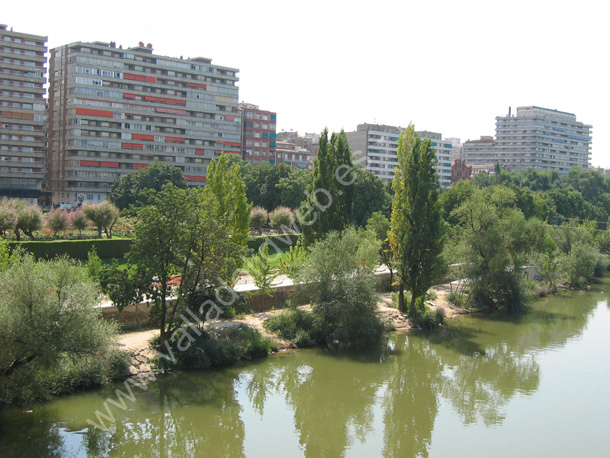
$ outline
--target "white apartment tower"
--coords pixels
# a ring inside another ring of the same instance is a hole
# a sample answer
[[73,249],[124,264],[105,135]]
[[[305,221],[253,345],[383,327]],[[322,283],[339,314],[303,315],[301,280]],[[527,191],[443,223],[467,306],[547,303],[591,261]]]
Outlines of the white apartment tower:
[[[404,128],[394,126],[371,124],[359,124],[356,131],[346,133],[350,147],[354,155],[355,161],[362,164],[385,182],[391,182],[394,175],[394,169],[398,163],[397,158],[398,139]],[[429,139],[436,152],[439,181],[440,186],[444,188],[451,186],[451,166],[452,144],[448,141],[444,141],[440,133],[425,131],[416,132],[423,140]]]
[[463,152],[465,161],[469,165],[499,164],[503,168],[520,171],[532,168],[539,170],[554,170],[563,174],[573,167],[589,168],[591,152],[591,126],[577,121],[575,114],[533,106],[517,107],[517,116],[511,115],[510,108],[508,116],[497,116],[496,121],[496,138],[484,137],[480,140],[465,142]]

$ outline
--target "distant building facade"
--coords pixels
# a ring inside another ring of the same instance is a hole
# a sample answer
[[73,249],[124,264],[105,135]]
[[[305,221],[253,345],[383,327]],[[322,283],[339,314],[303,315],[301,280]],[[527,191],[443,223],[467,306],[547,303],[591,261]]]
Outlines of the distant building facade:
[[[355,161],[364,165],[366,169],[371,171],[385,182],[391,182],[394,175],[394,169],[398,163],[397,157],[398,139],[404,128],[394,126],[371,124],[359,124],[355,132],[346,132],[349,144],[354,156]],[[449,187],[451,183],[451,166],[452,144],[442,139],[442,134],[428,131],[418,131],[417,134],[423,139],[429,139],[436,152],[437,162],[437,171],[439,178],[440,187]]]
[[44,176],[44,161],[46,145],[45,126],[45,116],[46,104],[44,99],[46,78],[46,67],[47,37],[11,31],[6,25],[0,25],[0,196],[24,199],[36,204],[41,196],[42,185]]
[[244,103],[240,103],[239,105],[242,116],[242,140],[241,149],[243,159],[253,165],[266,161],[274,164],[276,160],[276,146],[277,136],[276,132],[277,118],[277,114],[274,112],[262,110],[256,105]]
[[451,183],[452,185],[462,180],[469,180],[472,176],[472,166],[468,166],[463,159],[454,159],[451,169]]
[[509,115],[496,117],[496,137],[482,137],[478,140],[464,142],[463,155],[468,165],[479,166],[495,164],[517,171],[533,168],[539,170],[554,170],[560,173],[567,173],[571,167],[589,168],[591,152],[591,126],[577,121],[575,114],[534,106],[517,107],[517,116],[512,115],[509,109]]
[[206,182],[206,169],[210,160],[224,152],[241,154],[241,118],[238,109],[237,69],[215,65],[207,58],[182,59],[155,55],[150,44],[123,49],[114,43],[88,43],[78,42],[51,49],[49,62],[50,82],[49,97],[47,173],[46,186],[52,194],[53,204],[74,204],[79,197],[89,202],[99,202],[105,199],[114,180],[147,166],[155,160],[181,168],[190,187],[202,185]]

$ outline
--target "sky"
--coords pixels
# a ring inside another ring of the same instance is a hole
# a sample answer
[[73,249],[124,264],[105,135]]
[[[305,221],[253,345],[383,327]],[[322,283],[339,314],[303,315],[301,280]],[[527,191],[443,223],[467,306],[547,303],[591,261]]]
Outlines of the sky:
[[495,117],[507,115],[509,108],[534,105],[576,114],[577,120],[593,126],[592,165],[610,168],[610,129],[608,51],[610,36],[606,3],[598,0],[563,1],[521,0],[498,2],[491,0],[406,0],[400,1],[284,0],[114,1],[93,2],[29,0],[25,2],[2,2],[0,22],[20,32],[48,36],[48,49],[78,41],[113,41],[125,48],[151,42],[155,54],[176,57],[208,57],[215,64],[239,69],[239,99],[277,113],[278,130],[305,132],[356,130],[356,125],[365,122],[407,127],[412,122],[417,130],[427,130],[466,140],[495,134]]

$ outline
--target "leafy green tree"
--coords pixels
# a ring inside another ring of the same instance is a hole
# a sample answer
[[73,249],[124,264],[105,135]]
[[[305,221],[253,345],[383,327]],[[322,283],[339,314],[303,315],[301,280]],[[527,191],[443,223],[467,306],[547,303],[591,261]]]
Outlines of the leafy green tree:
[[26,204],[25,202],[16,199],[12,201],[17,213],[17,220],[15,224],[14,231],[18,240],[20,240],[20,231],[27,235],[31,240],[35,240],[34,232],[42,229],[43,225],[43,217],[42,212],[37,205]]
[[[14,402],[18,403],[47,397],[76,382],[76,376],[85,384],[102,382],[113,355],[114,337],[118,331],[116,325],[102,319],[98,308],[99,294],[94,284],[87,276],[84,268],[67,259],[36,262],[31,255],[27,254],[13,262],[0,276],[0,317],[0,344],[3,350],[0,356],[0,404]],[[82,365],[89,367],[88,371],[82,372]]]
[[393,285],[393,279],[395,264],[392,251],[390,245],[388,235],[391,227],[390,225],[390,221],[382,212],[374,212],[367,222],[366,230],[372,232],[377,240],[381,242],[380,253],[380,261],[390,270],[390,285]]
[[[151,316],[158,320],[161,342],[165,342],[181,324],[179,316],[188,309],[203,320],[213,310],[221,310],[215,294],[218,288],[230,282],[236,269],[241,265],[240,256],[243,252],[243,246],[237,243],[237,239],[231,236],[232,226],[228,218],[218,218],[217,209],[204,204],[206,198],[197,191],[188,192],[168,184],[154,198],[153,204],[143,208],[138,213],[138,222],[135,229],[135,236],[128,258],[129,262],[137,266],[137,275],[125,280],[139,285],[139,293],[151,299]],[[120,302],[124,304],[137,299],[127,291],[128,299]],[[125,288],[115,287],[115,291],[125,291]],[[233,168],[239,174],[238,167]]]
[[428,289],[439,280],[445,269],[445,265],[442,256],[444,237],[444,225],[442,217],[442,209],[439,199],[439,185],[435,168],[436,156],[429,140],[422,141],[415,132],[412,124],[400,135],[397,153],[398,162],[393,181],[395,196],[392,207],[391,229],[389,235],[390,243],[396,264],[399,281],[399,310],[405,314],[404,288],[411,292],[411,300],[409,306],[409,315],[414,318],[416,314],[416,300],[424,296]]
[[47,226],[53,233],[53,237],[56,237],[57,233],[62,231],[66,231],[69,225],[69,214],[63,209],[54,209],[49,212],[47,218]]
[[89,226],[89,220],[81,208],[74,211],[69,214],[70,218],[70,225],[71,229],[79,231],[79,236],[82,236],[82,231],[87,229]]
[[279,193],[279,197],[280,205],[293,209],[297,209],[305,198],[306,197],[305,193],[312,182],[312,171],[307,169],[293,169],[289,176],[281,177],[276,185],[276,189]]
[[237,154],[229,153],[224,153],[220,156],[226,155],[228,159],[228,168],[231,168],[235,164],[237,164],[240,170],[242,177],[243,178],[252,172],[253,168],[251,164],[245,161],[242,157]]
[[320,318],[319,322],[323,324],[322,333],[329,344],[336,342],[343,346],[364,347],[378,343],[383,335],[383,326],[376,314],[378,295],[376,291],[377,281],[374,271],[378,263],[379,243],[370,232],[349,228],[342,232],[333,231],[312,246],[307,261],[297,276],[297,282],[302,283],[308,289],[314,309],[313,313]]
[[278,192],[277,186],[282,179],[291,177],[293,173],[294,169],[287,164],[281,164],[275,165],[265,161],[257,165],[253,168],[252,172],[244,177],[246,195],[249,201],[255,206],[264,207],[267,211],[271,211],[275,208],[282,205],[280,192]]
[[121,210],[130,209],[135,212],[137,208],[147,204],[148,200],[147,194],[142,192],[148,190],[159,191],[168,182],[181,189],[186,189],[187,185],[187,181],[182,172],[179,168],[160,161],[156,161],[134,173],[127,175],[113,182],[108,199]]
[[112,233],[112,229],[119,217],[119,210],[110,201],[105,201],[98,204],[85,203],[82,207],[83,214],[97,227],[98,233],[98,238],[102,238],[102,230],[106,233],[107,237],[111,239]]
[[245,248],[250,234],[249,225],[249,219],[252,205],[248,203],[245,190],[245,185],[238,165],[234,164],[229,169],[229,159],[227,154],[220,156],[217,162],[213,158],[207,169],[207,183],[203,191],[203,205],[209,208],[211,215],[221,226],[226,227],[234,243],[238,246]]
[[356,177],[353,186],[354,194],[352,215],[353,219],[353,223],[357,226],[362,227],[366,225],[368,221],[375,212],[382,212],[389,217],[391,210],[391,197],[387,191],[385,185],[381,179],[372,172],[360,168],[356,170]]
[[489,309],[505,309],[512,311],[519,309],[525,302],[522,266],[527,265],[534,254],[543,252],[546,239],[545,225],[536,219],[527,220],[519,209],[503,206],[493,200],[493,196],[480,189],[467,201],[454,211],[454,216],[460,223],[461,234],[460,239],[463,278],[468,278],[472,302],[477,306]]
[[8,199],[2,199],[0,202],[0,236],[4,237],[9,230],[14,230],[17,219],[17,213],[14,207],[9,203]]
[[330,231],[341,231],[351,223],[352,218],[354,169],[346,135],[342,130],[339,134],[333,133],[329,142],[327,129],[325,129],[320,137],[318,153],[314,163],[313,182],[307,194],[307,200],[299,209],[298,216],[299,222],[302,226],[302,243],[307,246],[320,239]]
[[250,227],[258,231],[259,235],[261,234],[261,229],[266,226],[269,218],[268,213],[264,208],[260,207],[253,207],[250,213]]

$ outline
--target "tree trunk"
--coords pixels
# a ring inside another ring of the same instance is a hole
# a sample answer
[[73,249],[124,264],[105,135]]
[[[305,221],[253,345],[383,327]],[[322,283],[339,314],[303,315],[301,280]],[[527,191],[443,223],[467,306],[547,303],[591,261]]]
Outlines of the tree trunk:
[[399,286],[399,291],[398,298],[399,298],[398,305],[398,311],[404,314],[406,313],[406,307],[404,295],[404,285],[401,283]]
[[414,294],[413,294],[411,298],[410,304],[409,307],[409,311],[408,315],[410,319],[415,318],[416,312],[415,304],[416,302],[416,298]]

